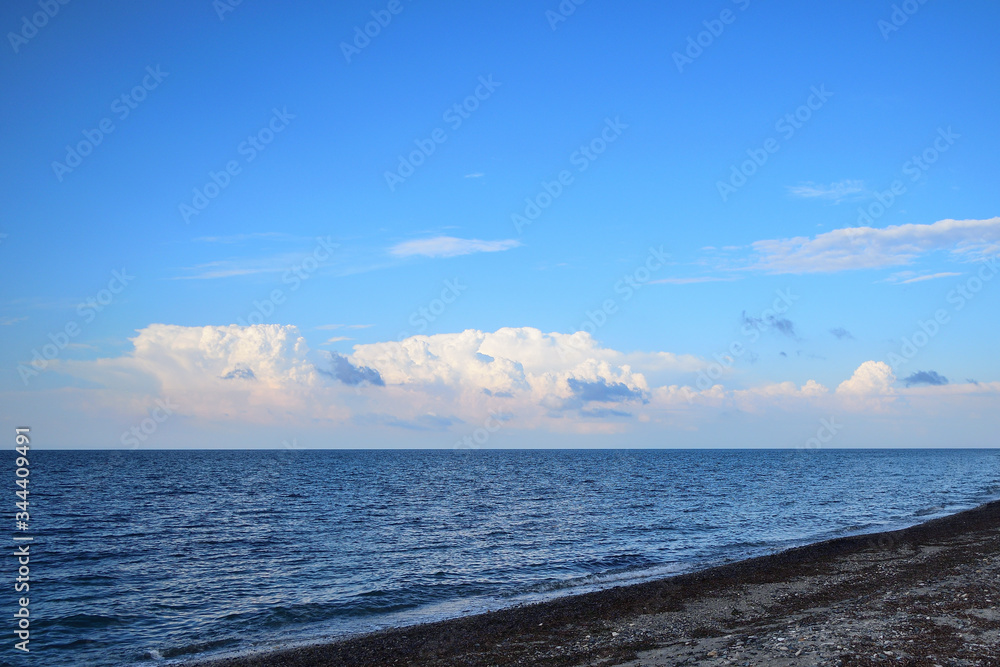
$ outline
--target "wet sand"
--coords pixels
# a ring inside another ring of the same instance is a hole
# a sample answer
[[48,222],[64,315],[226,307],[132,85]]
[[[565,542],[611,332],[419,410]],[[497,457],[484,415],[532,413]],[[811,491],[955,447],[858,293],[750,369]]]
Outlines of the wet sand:
[[532,665],[588,667],[645,667],[659,665],[812,665],[1000,666],[1000,500],[903,530],[836,539],[684,575],[441,622],[393,629],[329,644],[201,663],[202,667],[255,667],[417,665],[445,666]]

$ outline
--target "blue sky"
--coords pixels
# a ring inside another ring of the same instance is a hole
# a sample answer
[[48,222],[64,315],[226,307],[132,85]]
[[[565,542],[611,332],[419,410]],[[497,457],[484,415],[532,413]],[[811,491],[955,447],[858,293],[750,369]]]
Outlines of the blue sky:
[[[2,163],[0,373],[4,423],[34,422],[52,447],[193,446],[454,446],[496,412],[502,425],[476,446],[799,446],[829,414],[851,415],[852,425],[826,446],[979,446],[995,426],[1000,363],[994,354],[999,286],[987,261],[1000,255],[996,114],[999,6],[986,2],[892,4],[848,2],[832,7],[738,0],[684,7],[589,0],[562,17],[557,1],[441,6],[404,0],[280,6],[268,3],[157,2],[97,9],[70,2],[55,9],[21,1],[4,6]],[[126,434],[151,419],[160,399],[190,397],[140,439]],[[935,334],[904,355],[908,339],[929,327]],[[546,204],[529,224],[516,224],[532,201]],[[376,35],[355,43],[357,30],[382,17]],[[780,293],[792,296],[783,312],[769,311]],[[399,163],[424,147],[411,173]]]

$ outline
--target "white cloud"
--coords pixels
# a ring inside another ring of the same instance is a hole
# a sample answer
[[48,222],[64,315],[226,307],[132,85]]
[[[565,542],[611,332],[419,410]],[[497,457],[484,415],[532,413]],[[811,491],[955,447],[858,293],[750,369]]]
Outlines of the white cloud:
[[922,275],[912,271],[905,271],[892,274],[886,280],[886,282],[901,284],[907,284],[947,277],[953,277],[963,275],[958,272],[940,272],[932,274],[928,274]]
[[447,236],[440,236],[432,238],[407,241],[396,245],[389,249],[390,253],[398,257],[420,256],[435,257],[451,257],[481,252],[495,252],[508,250],[520,246],[520,241],[513,239],[490,241],[475,239],[464,239]]
[[524,407],[560,407],[573,400],[579,389],[574,390],[572,381],[599,383],[609,386],[623,385],[635,395],[648,389],[644,376],[631,370],[620,352],[603,348],[584,331],[573,334],[545,333],[533,328],[503,328],[493,333],[469,330],[460,333],[410,337],[399,342],[386,342],[355,346],[351,359],[353,363],[378,369],[387,384],[422,388],[433,393],[480,402],[482,395],[518,395]]
[[466,173],[465,178],[480,178],[484,176],[485,174],[481,172],[476,172],[474,173],[467,174]]
[[301,261],[301,256],[295,256],[290,254],[266,258],[251,258],[219,260],[182,268],[190,275],[174,276],[173,280],[203,280],[269,273],[279,273],[287,271],[297,260]]
[[942,250],[948,250],[957,258],[966,260],[980,257],[1000,249],[1000,217],[983,220],[943,220],[930,224],[908,224],[881,228],[861,227],[841,228],[817,236],[755,241],[752,247],[757,256],[750,268],[775,273],[808,273],[879,268],[907,265],[923,255]]
[[582,420],[585,409],[645,404],[649,389],[645,377],[630,366],[628,360],[641,360],[657,373],[666,368],[691,369],[698,366],[694,358],[663,353],[628,355],[601,346],[583,331],[573,334],[545,333],[533,328],[505,328],[492,333],[473,330],[356,346],[350,357],[311,351],[295,327],[274,325],[189,327],[155,324],[137,332],[130,354],[91,361],[62,360],[53,363],[56,369],[106,388],[109,402],[132,403],[137,396],[168,396],[181,403],[181,413],[212,421],[277,422],[282,417],[347,421],[367,415],[391,415],[396,424],[427,424],[426,414],[443,415],[440,424],[482,419],[490,408],[501,408],[517,416],[522,425],[538,424],[565,414]]
[[933,402],[940,413],[971,399],[986,404],[1000,396],[1000,382],[896,389],[893,370],[882,361],[865,361],[833,392],[817,382],[774,382],[735,390],[718,384],[702,391],[679,382],[652,384],[649,377],[693,379],[706,362],[696,357],[665,352],[623,352],[602,346],[587,333],[547,333],[529,327],[409,337],[404,340],[355,345],[350,356],[310,349],[295,327],[274,325],[186,327],[154,323],[136,334],[129,354],[90,361],[56,360],[51,363],[56,370],[86,380],[90,388],[69,388],[75,402],[90,413],[142,411],[157,397],[166,397],[178,405],[177,414],[206,423],[285,425],[315,424],[329,429],[370,428],[446,433],[481,423],[491,411],[505,415],[504,425],[533,432],[624,433],[645,423],[695,429],[711,426],[726,414],[794,415],[806,412],[872,414],[906,410],[911,401]]
[[349,325],[345,324],[328,324],[315,327],[318,330],[334,330],[343,328],[350,329],[360,329],[369,328],[373,326],[372,324],[353,324]]
[[894,392],[892,386],[896,379],[894,374],[889,365],[881,361],[866,361],[857,368],[851,378],[841,383],[837,388],[837,392],[842,394],[863,395],[887,395]]
[[188,327],[153,323],[132,338],[133,350],[125,356],[87,361],[66,360],[53,363],[56,369],[128,395],[128,401],[143,394],[168,397],[180,404],[180,412],[209,420],[269,421],[288,411],[299,411],[315,416],[346,416],[346,411],[335,403],[317,403],[316,389],[326,383],[296,327],[273,325]]
[[796,186],[788,186],[789,193],[793,196],[803,198],[813,198],[834,200],[838,203],[845,198],[865,192],[864,181],[857,180],[844,180],[827,185],[809,182]]
[[680,285],[704,283],[715,282],[729,282],[739,280],[739,277],[695,277],[681,278],[673,277],[654,280],[649,281],[649,284],[667,284]]
[[257,240],[278,241],[284,240],[289,241],[301,240],[302,237],[293,236],[283,232],[258,232],[223,236],[208,236],[195,238],[194,241],[199,242],[231,244]]
[[889,365],[881,361],[866,361],[860,365],[849,379],[844,381],[837,387],[836,396],[842,400],[844,408],[852,410],[878,412],[884,411],[898,399],[897,393],[893,386],[896,380],[895,374]]

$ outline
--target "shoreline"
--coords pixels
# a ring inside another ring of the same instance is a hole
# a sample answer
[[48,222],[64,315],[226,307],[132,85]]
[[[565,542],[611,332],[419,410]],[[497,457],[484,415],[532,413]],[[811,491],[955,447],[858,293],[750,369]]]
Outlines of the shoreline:
[[1000,499],[899,530],[836,538],[666,578],[445,620],[386,629],[327,643],[186,663],[192,667],[268,667],[280,665],[577,665],[582,666],[706,664],[814,664],[1000,665],[1000,612],[991,611],[1000,605]]

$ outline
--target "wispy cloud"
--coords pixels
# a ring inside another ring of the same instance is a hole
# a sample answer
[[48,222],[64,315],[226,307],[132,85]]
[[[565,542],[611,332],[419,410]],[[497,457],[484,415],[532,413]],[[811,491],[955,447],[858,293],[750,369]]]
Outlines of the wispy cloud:
[[294,236],[283,232],[258,232],[223,236],[210,236],[198,237],[193,240],[197,242],[231,244],[259,240],[282,241],[290,241],[301,240],[301,237]]
[[480,178],[484,176],[485,174],[481,172],[477,172],[473,173],[467,174],[463,177],[468,178]]
[[789,194],[795,197],[810,199],[817,199],[832,200],[838,203],[847,198],[856,196],[865,193],[865,188],[862,180],[843,180],[826,185],[809,182],[794,186],[788,186]]
[[679,285],[703,283],[716,282],[729,282],[741,279],[737,277],[693,277],[683,278],[673,277],[649,281],[649,284],[670,284]]
[[407,241],[396,245],[389,249],[390,253],[398,257],[420,256],[433,257],[451,257],[482,252],[497,252],[511,249],[521,245],[520,241],[513,239],[490,241],[475,239],[464,239],[447,236],[440,236],[432,238]]
[[172,278],[176,280],[201,280],[227,278],[233,277],[266,273],[284,272],[295,261],[290,258],[282,264],[275,259],[267,260],[237,259],[233,260],[220,260],[183,268],[184,271],[192,272],[190,275],[176,276]]
[[344,341],[353,340],[352,338],[344,336],[335,336],[337,337],[332,337],[323,343],[324,346],[330,344]]
[[372,324],[328,324],[315,327],[318,330],[334,330],[343,328],[346,329],[363,329],[372,327]]
[[0,326],[9,326],[28,319],[28,316],[21,316],[19,317],[8,317],[0,318]]
[[846,339],[853,340],[854,337],[849,331],[842,327],[838,327],[836,328],[830,329],[830,333],[835,336],[838,340],[842,340]]
[[307,253],[284,252],[270,255],[254,257],[232,257],[225,259],[212,261],[181,268],[183,275],[174,276],[172,280],[199,280],[218,279],[259,274],[282,273],[293,271],[299,272],[303,270],[310,272],[316,269],[322,261],[314,251],[312,256],[315,261],[311,269],[304,266],[303,260],[311,256]]
[[958,276],[963,275],[959,272],[943,272],[921,275],[911,271],[904,271],[895,273],[888,277],[885,282],[900,284],[906,284],[941,278]]
[[818,273],[848,270],[882,268],[909,264],[921,256],[937,251],[948,250],[957,258],[969,261],[1000,249],[1000,217],[983,220],[943,220],[930,224],[907,224],[883,228],[861,227],[842,228],[815,236],[756,241],[750,245],[756,254],[748,268],[775,274],[790,273]]

